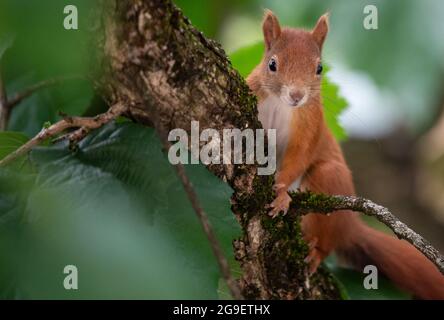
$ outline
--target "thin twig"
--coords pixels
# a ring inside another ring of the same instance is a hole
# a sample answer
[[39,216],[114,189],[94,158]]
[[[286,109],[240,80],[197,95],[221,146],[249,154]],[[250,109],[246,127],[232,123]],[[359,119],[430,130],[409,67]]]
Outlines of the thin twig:
[[47,128],[43,128],[37,135],[12,153],[0,161],[0,166],[4,166],[21,156],[29,152],[32,148],[48,138],[52,138],[67,129],[72,128],[85,128],[85,130],[90,130],[98,128],[116,118],[127,110],[127,107],[121,103],[117,103],[110,107],[107,112],[104,113],[91,118],[75,117],[67,117],[54,124]]
[[[186,173],[182,163],[177,163],[179,164],[173,165],[180,180],[195,212],[198,217],[209,242],[220,269],[223,277],[234,299],[238,300],[242,300],[244,299],[237,281],[233,277],[228,262],[223,252],[206,213],[201,206],[196,193]],[[171,147],[167,132],[162,125],[157,112],[154,110],[151,115],[155,129],[159,136],[164,148],[167,150]],[[157,99],[153,97],[155,101]],[[157,103],[161,103],[159,100]]]
[[38,90],[51,86],[62,83],[68,80],[82,79],[82,76],[75,75],[73,76],[67,76],[54,78],[41,81],[26,88],[22,91],[17,93],[10,98],[7,104],[8,108],[12,110],[15,106]]
[[9,110],[7,97],[5,87],[3,80],[1,66],[0,67],[0,131],[2,131],[6,129],[8,119],[10,110]]
[[444,256],[420,235],[411,229],[396,217],[386,208],[364,198],[348,196],[329,196],[321,194],[316,194],[309,192],[292,192],[290,194],[292,201],[290,208],[301,214],[306,214],[312,212],[323,213],[328,214],[335,211],[342,210],[350,210],[364,213],[366,215],[375,217],[393,231],[398,238],[406,240],[422,253],[444,274]]
[[182,183],[189,199],[201,223],[205,233],[211,245],[213,252],[216,257],[223,276],[232,295],[235,299],[239,300],[243,299],[240,289],[236,281],[232,276],[228,262],[223,253],[209,220],[207,215],[201,206],[198,200],[197,195],[184,169],[184,165],[180,163],[174,166],[178,176]]
[[38,90],[44,88],[61,83],[67,80],[81,79],[84,77],[78,75],[61,77],[45,80],[37,83],[26,88],[22,91],[14,95],[9,99],[6,98],[6,93],[2,79],[0,73],[0,131],[6,130],[7,125],[9,121],[10,115],[13,108],[25,99],[30,96]]

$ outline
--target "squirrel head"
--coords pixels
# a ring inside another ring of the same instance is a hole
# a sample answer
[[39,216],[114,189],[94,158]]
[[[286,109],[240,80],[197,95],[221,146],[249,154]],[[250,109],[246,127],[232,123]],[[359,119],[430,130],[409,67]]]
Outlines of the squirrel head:
[[260,67],[261,81],[261,86],[268,94],[272,94],[277,96],[285,103],[293,107],[301,107],[315,97],[319,97],[322,71],[321,54],[323,44],[328,32],[328,13],[321,16],[313,30],[309,31],[299,29],[287,28],[282,29],[276,16],[270,10],[266,10],[263,22],[263,31],[265,46],[265,53]]

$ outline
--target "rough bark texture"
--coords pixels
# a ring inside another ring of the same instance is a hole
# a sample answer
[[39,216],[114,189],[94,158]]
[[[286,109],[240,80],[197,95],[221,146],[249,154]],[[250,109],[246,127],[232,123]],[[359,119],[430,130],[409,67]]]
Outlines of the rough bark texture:
[[[103,17],[104,38],[98,40],[105,55],[97,60],[97,66],[101,66],[102,77],[97,84],[99,90],[110,105],[121,101],[130,107],[129,116],[143,123],[150,123],[153,119],[153,109],[157,112],[156,118],[166,130],[181,128],[189,131],[191,120],[199,120],[200,129],[215,128],[221,133],[224,128],[261,128],[257,115],[256,100],[251,94],[243,79],[231,66],[219,44],[204,38],[169,0],[129,0],[125,1],[107,1]],[[243,236],[234,243],[235,254],[243,270],[240,286],[244,296],[251,299],[322,299],[341,298],[335,281],[327,271],[321,268],[316,274],[308,278],[304,259],[308,249],[301,239],[299,217],[290,215],[272,220],[267,216],[265,206],[273,199],[272,190],[273,176],[256,176],[257,165],[211,165],[207,168],[233,188],[232,209],[244,231]]]

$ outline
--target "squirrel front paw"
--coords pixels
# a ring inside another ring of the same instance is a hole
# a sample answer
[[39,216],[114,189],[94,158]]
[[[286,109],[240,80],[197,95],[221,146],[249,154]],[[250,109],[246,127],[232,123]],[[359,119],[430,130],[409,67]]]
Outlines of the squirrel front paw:
[[269,206],[269,207],[273,209],[269,212],[269,215],[273,218],[275,218],[281,211],[285,215],[288,211],[291,200],[291,198],[288,194],[287,191],[281,191],[281,193],[280,191],[275,199]]
[[310,276],[314,274],[318,268],[323,259],[322,256],[321,252],[315,247],[309,249],[309,253],[305,259],[304,258],[304,262],[308,264],[308,271]]
[[310,276],[315,273],[322,260],[322,258],[321,251],[317,248],[318,243],[318,239],[319,238],[315,237],[310,239],[306,239],[309,249],[309,253],[304,260],[304,262],[308,264],[308,270],[309,276]]

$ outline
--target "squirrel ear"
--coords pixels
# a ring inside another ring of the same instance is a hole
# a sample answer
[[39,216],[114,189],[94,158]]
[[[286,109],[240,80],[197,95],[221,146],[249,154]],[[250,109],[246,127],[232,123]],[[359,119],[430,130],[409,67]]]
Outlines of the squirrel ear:
[[328,23],[329,17],[329,13],[325,13],[325,14],[321,16],[317,22],[316,26],[314,28],[311,32],[312,35],[315,41],[318,45],[321,50],[328,32],[329,26],[328,27],[329,21]]
[[281,33],[281,28],[279,22],[277,18],[271,10],[266,9],[264,13],[264,17],[262,26],[263,30],[265,45],[267,50],[269,50],[274,42],[278,39]]

